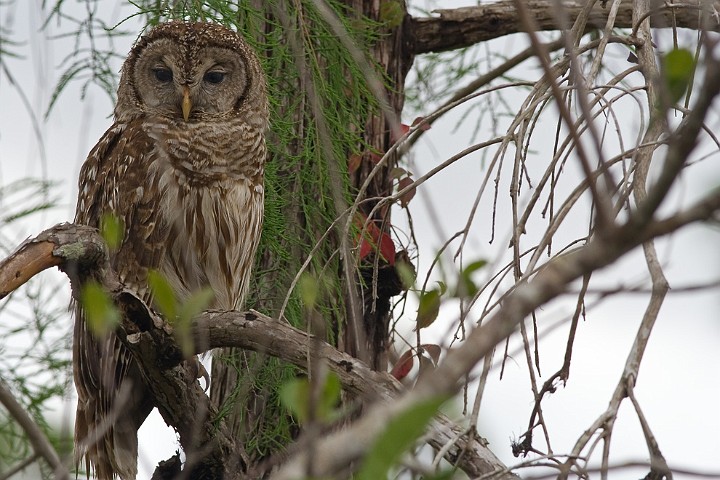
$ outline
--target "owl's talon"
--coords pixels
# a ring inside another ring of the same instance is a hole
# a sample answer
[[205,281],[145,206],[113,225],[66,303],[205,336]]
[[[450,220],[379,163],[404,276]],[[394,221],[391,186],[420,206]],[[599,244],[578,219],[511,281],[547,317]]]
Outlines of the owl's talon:
[[200,366],[197,379],[202,377],[205,381],[204,393],[205,391],[206,393],[209,389],[210,381],[210,377],[209,373],[202,363],[199,363]]
[[204,390],[206,393],[209,387],[210,379],[209,373],[202,363],[198,357],[193,357],[186,361],[188,368],[192,374],[192,379],[195,380],[202,378],[205,380],[205,386]]

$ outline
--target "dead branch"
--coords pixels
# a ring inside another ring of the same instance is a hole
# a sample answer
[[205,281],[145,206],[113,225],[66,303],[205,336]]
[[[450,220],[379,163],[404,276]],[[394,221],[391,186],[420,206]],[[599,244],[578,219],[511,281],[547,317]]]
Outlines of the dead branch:
[[38,273],[49,268],[60,265],[61,259],[52,255],[55,244],[47,241],[39,235],[33,239],[28,240],[19,246],[13,254],[0,263],[0,299],[4,298],[25,283],[31,278]]
[[[416,55],[425,53],[447,51],[466,47],[488,40],[524,31],[512,0],[503,0],[495,3],[454,9],[435,10],[437,17],[410,17],[407,23],[406,34],[406,43],[412,54]],[[703,2],[693,0],[673,9],[668,7],[653,10],[650,20],[652,28],[668,28],[674,26],[681,28],[699,29],[703,26],[698,11],[701,4],[712,11],[720,10],[720,2]],[[553,0],[533,0],[525,2],[532,13],[539,31],[556,31],[563,26],[558,25],[556,12],[558,3]],[[611,8],[602,6],[607,2],[596,2],[588,16],[586,30],[605,28]],[[623,0],[618,10],[614,24],[615,28],[635,28],[633,21],[633,0]],[[571,21],[579,16],[586,2],[564,3],[565,14]],[[714,21],[711,25],[713,31],[720,31],[720,23]]]

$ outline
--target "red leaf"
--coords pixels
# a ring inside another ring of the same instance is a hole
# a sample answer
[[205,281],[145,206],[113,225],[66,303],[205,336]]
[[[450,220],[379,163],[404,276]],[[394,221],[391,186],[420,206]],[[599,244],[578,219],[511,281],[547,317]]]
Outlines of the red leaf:
[[377,165],[382,159],[383,156],[373,152],[370,152],[369,154],[369,158],[373,164]]
[[407,350],[409,351],[404,352],[398,360],[391,371],[391,375],[395,377],[396,379],[401,380],[408,375],[412,368],[414,364],[414,354],[412,350]]
[[396,252],[394,243],[391,237],[387,232],[383,232],[380,241],[380,253],[384,259],[388,262],[389,265],[394,265]]
[[360,212],[356,212],[354,219],[354,224],[359,231],[355,240],[355,245],[360,247],[359,254],[359,258],[362,259],[368,256],[373,251],[372,245],[369,240],[371,236],[369,229],[375,226],[370,222],[366,226],[367,216]]
[[349,173],[353,173],[358,170],[361,164],[362,159],[362,155],[357,153],[355,153],[350,156],[348,160],[348,169]]
[[396,128],[391,131],[391,141],[396,142],[410,130],[410,126],[406,124],[402,123],[398,126],[397,130]]
[[367,222],[367,216],[359,212],[355,215],[354,223],[360,231],[355,243],[360,246],[359,256],[360,260],[366,257],[372,252],[377,250],[379,245],[379,254],[386,260],[389,265],[394,265],[396,252],[394,243],[388,232],[382,232],[375,222],[371,221]]
[[434,344],[424,344],[420,346],[424,352],[424,353],[428,354],[433,361],[436,366],[439,362],[439,358],[441,353],[441,346]]
[[[415,118],[411,125],[412,127],[416,127],[419,124],[425,120],[425,117],[420,116]],[[428,123],[426,122],[421,124],[418,128],[421,130],[425,131],[429,130],[432,126]]]
[[369,221],[366,215],[361,212],[357,212],[355,216],[354,221],[355,226],[359,229],[360,233],[364,238],[368,238],[373,241],[373,243],[377,242],[377,241],[380,236],[380,230],[377,226],[374,221]]
[[363,238],[363,239],[360,244],[359,259],[363,259],[369,255],[372,252],[373,248],[369,242],[368,241],[368,240]]
[[[416,193],[416,188],[414,187],[410,189],[400,197],[400,202],[402,207],[405,209]],[[410,176],[400,179],[398,186],[398,191],[401,191],[413,183],[415,182]]]

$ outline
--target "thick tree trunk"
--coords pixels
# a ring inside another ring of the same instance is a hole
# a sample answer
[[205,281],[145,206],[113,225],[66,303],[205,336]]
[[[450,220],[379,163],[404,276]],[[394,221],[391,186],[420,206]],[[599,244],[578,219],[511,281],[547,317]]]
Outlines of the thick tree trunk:
[[[384,25],[380,38],[372,47],[369,52],[378,70],[372,73],[382,75],[384,80],[383,99],[377,99],[386,104],[385,112],[377,111],[366,120],[364,139],[369,148],[365,153],[358,169],[351,177],[353,187],[357,192],[367,180],[376,163],[372,159],[387,152],[394,142],[393,130],[397,131],[404,103],[404,87],[407,74],[413,62],[413,57],[404,43],[407,37],[405,33],[410,18],[405,1],[380,2],[376,1],[351,0],[346,2],[354,14]],[[390,297],[401,293],[400,280],[394,266],[388,264],[383,258],[377,259],[372,255],[369,260],[360,264],[360,286],[363,302],[362,312],[365,347],[359,352],[354,349],[359,339],[350,338],[354,331],[348,327],[345,331],[343,349],[367,362],[373,369],[383,371],[387,369],[387,353],[390,313]],[[359,200],[386,197],[392,193],[392,178],[390,173],[397,163],[397,156],[392,156],[371,179],[367,189]],[[362,203],[361,211],[367,215],[374,211],[370,219],[382,232],[389,234],[391,223],[390,205],[386,205],[375,211],[377,200]]]

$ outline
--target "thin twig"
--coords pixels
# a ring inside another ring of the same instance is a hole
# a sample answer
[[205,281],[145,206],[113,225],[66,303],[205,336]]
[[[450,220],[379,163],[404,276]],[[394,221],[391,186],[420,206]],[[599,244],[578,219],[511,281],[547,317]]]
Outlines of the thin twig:
[[20,472],[36,461],[39,457],[38,453],[33,453],[32,455],[6,471],[0,474],[0,480],[8,480],[16,474]]
[[56,479],[69,479],[68,469],[61,461],[59,456],[45,434],[29,414],[16,399],[9,387],[4,380],[0,379],[0,402],[23,430],[27,436],[36,454],[42,457],[50,466],[54,472]]

